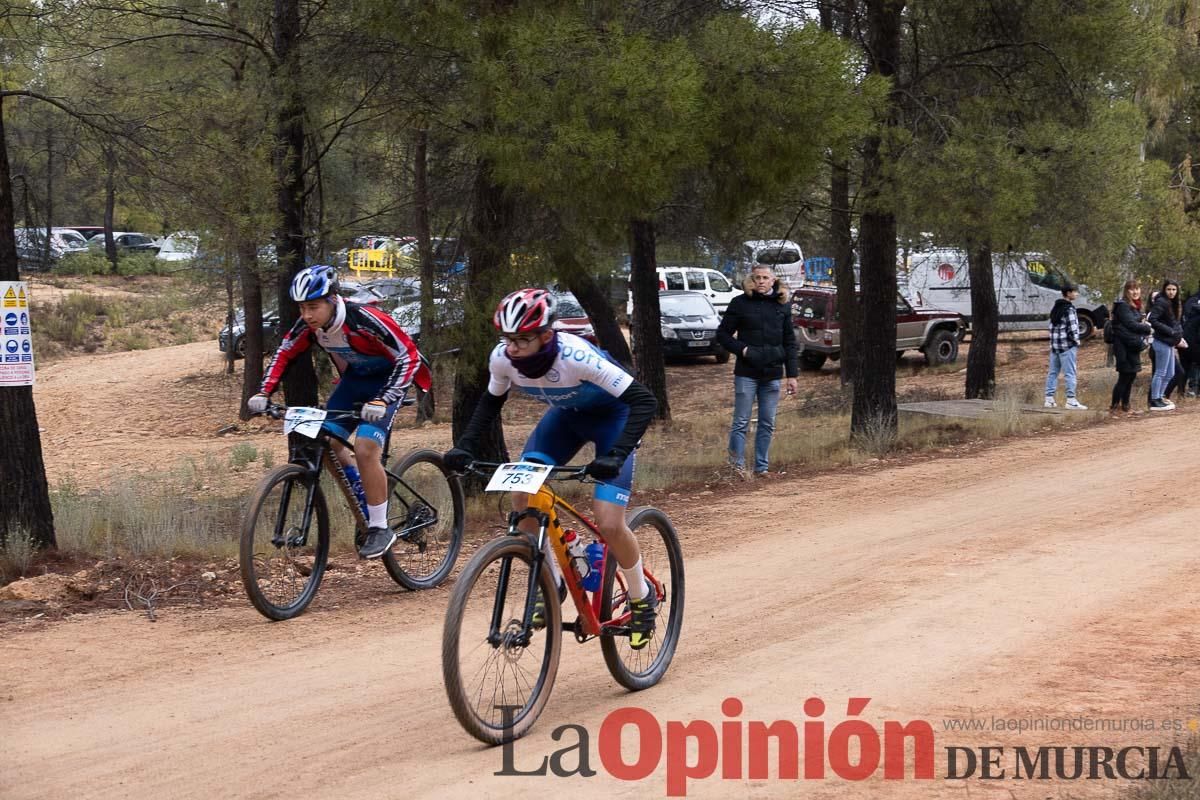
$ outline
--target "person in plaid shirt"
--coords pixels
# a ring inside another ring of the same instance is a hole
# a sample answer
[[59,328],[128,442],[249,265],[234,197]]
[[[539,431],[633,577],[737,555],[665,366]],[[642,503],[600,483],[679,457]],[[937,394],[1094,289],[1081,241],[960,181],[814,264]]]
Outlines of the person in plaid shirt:
[[1080,341],[1078,317],[1073,302],[1078,296],[1077,287],[1069,282],[1062,287],[1062,297],[1055,303],[1050,316],[1050,348],[1049,367],[1045,390],[1045,407],[1052,408],[1057,406],[1055,398],[1059,373],[1063,374],[1067,388],[1067,397],[1065,408],[1072,410],[1087,410],[1076,398],[1077,380],[1076,355]]

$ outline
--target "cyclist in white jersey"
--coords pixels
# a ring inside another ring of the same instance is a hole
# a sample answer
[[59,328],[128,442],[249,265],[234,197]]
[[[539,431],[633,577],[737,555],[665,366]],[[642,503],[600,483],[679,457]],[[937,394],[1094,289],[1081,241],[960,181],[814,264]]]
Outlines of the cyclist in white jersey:
[[[493,320],[504,341],[493,350],[489,359],[490,383],[456,446],[444,455],[448,468],[462,471],[472,461],[482,435],[496,418],[512,388],[551,406],[528,438],[521,459],[554,465],[567,464],[588,441],[595,445],[596,456],[585,469],[597,482],[594,494],[594,517],[626,580],[632,613],[630,647],[641,650],[653,637],[658,599],[645,581],[639,544],[625,522],[625,510],[630,498],[636,449],[658,406],[652,394],[598,348],[577,336],[552,329],[555,304],[552,294],[541,288],[531,288],[511,293],[499,305]],[[513,509],[521,512],[528,506],[528,494],[513,493]],[[565,589],[557,561],[552,557],[547,558],[563,596]],[[534,622],[542,622],[539,608]]]

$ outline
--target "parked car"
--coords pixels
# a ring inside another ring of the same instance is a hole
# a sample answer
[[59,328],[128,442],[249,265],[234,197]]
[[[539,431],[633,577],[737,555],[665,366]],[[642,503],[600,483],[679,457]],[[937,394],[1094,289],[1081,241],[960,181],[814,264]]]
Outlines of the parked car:
[[720,316],[710,299],[703,292],[682,290],[664,290],[659,292],[661,336],[664,356],[671,357],[713,355],[718,363],[727,363],[731,355],[717,343],[716,334],[720,321]]
[[[993,256],[993,274],[998,307],[1000,330],[1045,330],[1054,304],[1062,297],[1061,288],[1070,278],[1042,254],[998,253]],[[902,268],[907,275],[908,295],[918,307],[928,305],[960,313],[969,327],[972,316],[968,262],[965,250],[939,249],[911,254]],[[1109,311],[1101,294],[1081,285],[1076,305],[1079,319],[1081,339],[1087,339],[1108,320]]]
[[[415,342],[419,343],[421,323],[421,305],[419,301],[413,301],[397,307],[389,314]],[[465,316],[463,304],[457,302],[451,303],[446,298],[436,297],[434,301],[437,318],[436,323],[439,329],[458,327],[462,324]]]
[[[27,270],[39,268],[46,253],[46,230],[42,228],[14,228],[19,265]],[[72,228],[51,228],[49,242],[49,257],[52,263],[66,256],[87,252],[87,243],[83,236]]]
[[[228,352],[232,342],[233,351],[235,358],[243,358],[245,354],[245,316],[244,309],[238,309],[235,314],[234,323],[231,330],[227,323],[219,333],[219,348],[222,353]],[[278,313],[275,309],[263,309],[263,319],[264,351],[271,352],[279,345],[283,334]]]
[[363,281],[353,279],[340,281],[339,293],[349,301],[364,305],[373,305],[390,312],[400,305],[420,300],[420,281],[414,278],[382,278],[373,280]]
[[[708,298],[719,314],[723,314],[732,299],[742,293],[741,287],[734,286],[725,275],[714,269],[692,266],[678,266],[668,265],[657,268],[660,291],[692,291],[701,293]],[[632,315],[633,311],[632,292],[629,292],[627,300],[627,314]]]
[[104,227],[102,226],[64,226],[64,227],[77,232],[86,240],[90,240],[96,233],[103,233]]
[[[902,296],[896,295],[896,347],[898,359],[906,350],[917,349],[922,351],[928,364],[932,366],[952,363],[957,360],[959,343],[964,331],[963,318],[956,312],[929,307],[915,308]],[[840,324],[837,312],[837,295],[835,289],[827,287],[801,287],[792,296],[792,312],[800,353],[800,364],[803,369],[819,370],[829,358],[840,359]]]
[[155,243],[159,248],[156,256],[159,260],[171,262],[192,261],[196,256],[199,249],[199,237],[195,234],[184,232],[176,232],[161,238]]
[[599,344],[589,317],[573,294],[569,292],[555,292],[554,296],[556,301],[556,312],[553,327],[557,330],[575,334],[594,344]]
[[[134,232],[114,231],[113,238],[119,253],[131,253],[144,252],[156,255],[160,248],[159,244],[151,237],[143,233]],[[99,250],[103,250],[105,246],[105,238],[102,231],[87,241],[88,247]]]

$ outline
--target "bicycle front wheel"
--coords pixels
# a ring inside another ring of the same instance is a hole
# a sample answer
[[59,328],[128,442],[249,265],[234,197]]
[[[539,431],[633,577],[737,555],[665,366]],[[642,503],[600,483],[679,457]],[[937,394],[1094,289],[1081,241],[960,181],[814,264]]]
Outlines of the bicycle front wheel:
[[558,667],[562,638],[560,605],[549,567],[543,564],[539,581],[546,608],[545,628],[533,629],[526,641],[524,626],[528,586],[533,565],[533,547],[526,536],[505,536],[487,543],[468,563],[455,584],[446,613],[443,638],[443,671],[444,683],[453,712],[466,731],[484,743],[493,745],[520,738],[532,727],[549,698]]
[[250,600],[258,611],[271,620],[288,620],[305,610],[315,595],[325,571],[330,542],[328,510],[317,479],[298,464],[285,464],[268,473],[262,480],[249,505],[242,526],[240,548],[240,570],[243,584]]
[[[684,600],[684,574],[682,552],[676,533],[668,517],[660,510],[650,507],[643,507],[630,511],[628,525],[639,543],[644,569],[658,584],[658,608],[655,635],[643,649],[635,650],[630,646],[628,635],[604,633],[600,638],[602,652],[610,673],[624,687],[632,691],[648,688],[659,682],[669,666],[677,645],[682,624]],[[602,588],[600,618],[602,622],[614,619],[614,609],[621,613],[627,613],[627,593],[623,575],[619,573],[616,558],[610,553],[607,558]]]
[[408,454],[394,465],[389,476],[388,526],[397,533],[397,538],[391,549],[383,555],[384,566],[394,581],[411,590],[432,588],[444,582],[450,574],[462,546],[465,517],[465,505],[462,487],[458,477],[444,467],[441,455],[431,450],[419,450]]

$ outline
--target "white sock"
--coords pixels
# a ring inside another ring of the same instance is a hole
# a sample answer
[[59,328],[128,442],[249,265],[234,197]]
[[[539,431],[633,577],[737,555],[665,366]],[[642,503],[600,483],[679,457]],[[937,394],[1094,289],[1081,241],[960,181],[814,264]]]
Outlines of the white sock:
[[625,578],[630,598],[635,600],[644,598],[649,593],[649,588],[645,579],[642,560],[640,556],[636,563],[632,567],[628,568],[621,566],[620,568]]
[[556,587],[560,589],[566,584],[562,572],[561,567],[551,547],[548,533],[543,543],[543,550],[545,555],[545,559],[549,565],[554,578]]
[[387,501],[374,505],[368,504],[369,527],[375,527],[388,528],[387,516],[388,502]]

